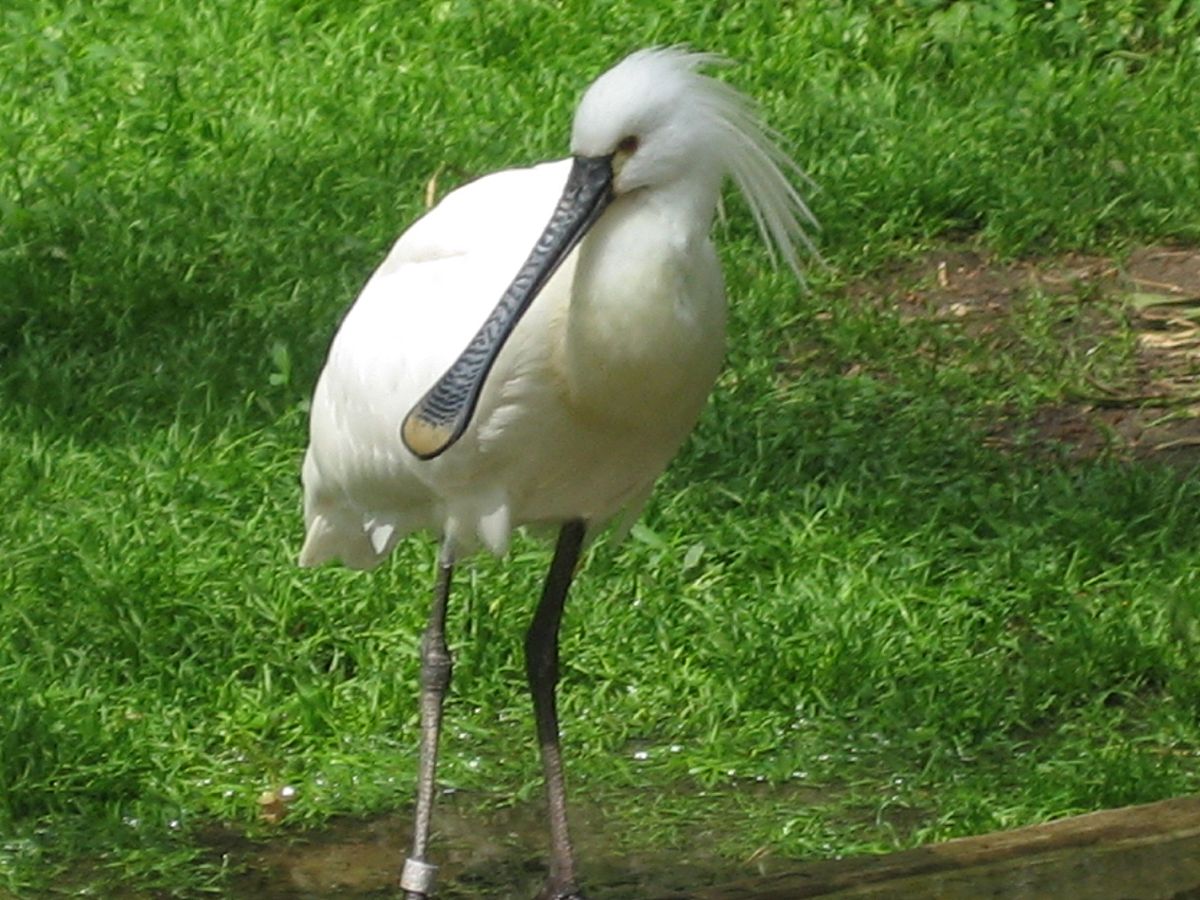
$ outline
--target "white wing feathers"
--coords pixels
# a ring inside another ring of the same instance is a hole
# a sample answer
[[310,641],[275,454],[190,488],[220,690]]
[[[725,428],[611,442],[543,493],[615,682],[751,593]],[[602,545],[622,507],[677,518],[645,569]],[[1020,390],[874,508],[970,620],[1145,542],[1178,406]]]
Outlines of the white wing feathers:
[[[447,468],[436,463],[418,465],[402,446],[397,431],[409,409],[461,352],[499,298],[547,222],[570,166],[564,161],[489,175],[455,190],[403,234],[368,281],[338,330],[312,400],[309,447],[304,466],[306,538],[299,563],[308,567],[337,557],[354,569],[376,566],[402,536],[421,527],[448,527],[444,502],[433,489],[432,476]],[[484,490],[483,495],[464,499],[488,548],[502,552],[511,528],[506,504]],[[474,535],[462,534],[459,541],[469,546]]]

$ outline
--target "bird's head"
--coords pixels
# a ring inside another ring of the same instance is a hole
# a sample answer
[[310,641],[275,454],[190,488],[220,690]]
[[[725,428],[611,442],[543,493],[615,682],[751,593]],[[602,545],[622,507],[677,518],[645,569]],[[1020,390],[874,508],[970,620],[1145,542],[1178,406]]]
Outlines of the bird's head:
[[800,275],[798,247],[812,248],[805,229],[817,224],[792,182],[806,180],[796,165],[778,145],[778,135],[763,124],[751,100],[728,85],[702,73],[702,69],[727,62],[720,56],[671,47],[637,51],[600,76],[587,89],[578,106],[573,125],[571,147],[575,160],[610,159],[612,192],[617,196],[643,188],[655,190],[686,179],[696,190],[711,189],[714,197],[721,180],[728,175],[744,195],[768,248],[779,253],[790,267]]
[[575,158],[610,160],[613,192],[618,196],[640,188],[663,186],[683,177],[709,171],[713,164],[711,150],[703,142],[704,123],[696,110],[697,88],[707,80],[682,63],[686,56],[673,51],[645,51],[632,55],[602,75],[586,90],[575,113],[570,150]]

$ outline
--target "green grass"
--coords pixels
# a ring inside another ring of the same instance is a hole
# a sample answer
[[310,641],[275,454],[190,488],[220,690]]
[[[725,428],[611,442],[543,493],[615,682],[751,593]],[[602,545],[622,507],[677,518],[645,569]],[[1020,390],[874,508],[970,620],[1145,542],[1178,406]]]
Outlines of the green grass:
[[[286,781],[300,788],[293,821],[405,806],[414,772],[416,642],[425,613],[433,551],[413,539],[375,576],[295,569],[305,402],[338,317],[395,235],[422,210],[426,182],[437,173],[439,192],[489,170],[565,154],[571,105],[593,75],[635,46],[685,41],[742,61],[724,76],[756,97],[814,178],[823,256],[805,295],[767,267],[740,203],[719,230],[734,307],[730,362],[702,423],[629,541],[592,552],[567,610],[563,702],[571,786],[611,796],[612,821],[639,821],[639,840],[683,841],[687,822],[721,821],[731,857],[763,845],[795,857],[877,850],[1197,790],[1200,482],[1109,458],[1071,465],[1032,450],[1000,451],[983,438],[996,418],[1079,393],[1090,375],[1128,375],[1132,349],[1118,310],[1087,295],[1020,294],[1003,341],[983,342],[955,323],[910,316],[887,294],[864,301],[850,286],[941,240],[969,240],[1006,256],[1200,239],[1200,15],[1182,2],[740,3],[311,3],[271,0],[235,5],[14,0],[0,15],[0,539],[0,888],[23,895],[59,884],[203,892],[227,877],[192,841],[209,821],[255,829],[258,792]],[[501,801],[539,790],[518,648],[547,552],[523,540],[508,559],[465,566],[450,621],[458,656],[443,779]],[[797,802],[798,786],[826,800]]]

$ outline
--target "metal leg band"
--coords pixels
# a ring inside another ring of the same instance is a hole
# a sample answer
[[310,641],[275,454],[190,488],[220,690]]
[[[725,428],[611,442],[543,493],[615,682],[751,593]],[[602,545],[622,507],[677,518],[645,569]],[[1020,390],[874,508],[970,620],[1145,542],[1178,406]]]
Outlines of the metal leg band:
[[406,858],[402,872],[400,882],[401,889],[410,892],[425,896],[433,893],[438,866],[422,861]]

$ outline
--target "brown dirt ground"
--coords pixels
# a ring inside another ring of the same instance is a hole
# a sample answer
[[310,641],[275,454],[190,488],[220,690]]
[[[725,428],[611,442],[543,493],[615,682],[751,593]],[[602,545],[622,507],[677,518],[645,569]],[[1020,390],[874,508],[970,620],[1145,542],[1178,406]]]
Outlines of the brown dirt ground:
[[958,321],[968,333],[982,336],[1002,326],[1018,297],[1034,289],[1050,297],[1072,294],[1109,302],[1123,313],[1115,318],[1092,317],[1089,328],[1130,328],[1136,345],[1132,371],[1117,384],[1089,381],[1089,389],[1079,398],[1040,407],[1028,418],[998,425],[989,437],[998,447],[1012,444],[1019,429],[1042,442],[1066,448],[1069,458],[1084,459],[1107,453],[1121,458],[1151,460],[1188,469],[1200,465],[1200,249],[1150,245],[1136,250],[1123,259],[1081,254],[1004,263],[972,249],[940,248],[901,265],[877,282],[855,286],[851,294],[870,292],[897,299],[908,313]]

